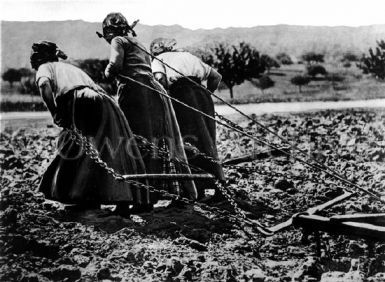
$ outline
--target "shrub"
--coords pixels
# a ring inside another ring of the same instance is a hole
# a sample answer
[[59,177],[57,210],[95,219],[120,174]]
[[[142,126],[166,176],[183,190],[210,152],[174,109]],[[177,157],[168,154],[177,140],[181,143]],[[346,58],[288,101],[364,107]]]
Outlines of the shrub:
[[282,64],[285,65],[289,65],[293,64],[293,62],[290,56],[287,54],[283,52],[281,53],[280,53],[276,55],[276,59]]
[[251,80],[252,84],[258,88],[262,91],[262,94],[264,94],[264,90],[272,87],[276,84],[275,83],[269,76],[265,75],[264,75],[257,79],[253,79]]
[[303,62],[304,61],[305,61],[309,64],[314,63],[320,63],[324,62],[324,54],[312,52],[308,52],[302,55]]
[[327,73],[326,69],[321,65],[310,65],[308,66],[307,67],[307,74],[312,77],[314,78],[315,77],[318,75],[326,75]]

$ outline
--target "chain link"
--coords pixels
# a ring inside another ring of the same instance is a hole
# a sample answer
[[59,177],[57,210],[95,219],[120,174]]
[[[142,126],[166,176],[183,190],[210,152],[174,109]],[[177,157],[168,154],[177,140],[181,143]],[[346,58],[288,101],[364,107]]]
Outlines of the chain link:
[[[102,168],[117,181],[122,181],[150,191],[161,194],[163,196],[180,201],[185,204],[192,204],[208,210],[214,209],[203,203],[199,203],[193,200],[170,193],[164,190],[156,189],[155,187],[133,180],[125,179],[124,176],[118,173],[100,158],[99,154],[92,143],[81,133],[81,131],[75,128],[66,130],[70,135],[70,139],[74,141],[79,146],[84,149],[85,154],[91,158],[98,165]],[[253,226],[254,224],[255,229],[266,236],[269,236],[273,234],[259,223],[248,219],[245,213],[240,209],[235,201],[234,202],[233,196],[228,188],[223,186],[221,182],[217,180],[216,185],[222,194],[230,204],[233,209],[234,209],[235,215],[228,216],[229,220],[233,221],[236,225],[238,223],[248,238],[254,238],[254,234],[247,229],[247,225]],[[154,144],[150,142],[143,137],[140,136],[139,140],[146,141],[146,144],[150,145],[152,149],[157,149],[159,152],[164,150],[159,148]],[[224,213],[218,210],[214,208],[217,212]]]
[[[150,151],[152,150],[156,150],[160,156],[164,159],[168,156],[169,153],[161,148],[160,148],[142,136],[136,135],[134,133],[134,136],[137,140],[141,142],[141,144],[138,144],[138,147],[150,153],[154,151]],[[200,168],[187,163],[184,161],[176,157],[170,159],[171,162],[175,164],[179,164],[192,169],[199,172],[206,173],[208,173],[207,172]]]
[[186,198],[182,199],[179,195],[172,194],[164,190],[156,189],[155,187],[133,180],[125,179],[123,175],[118,173],[112,168],[108,166],[108,164],[101,159],[98,152],[87,138],[77,129],[67,130],[70,135],[70,139],[74,141],[75,143],[83,148],[86,155],[90,157],[94,162],[102,168],[117,181],[123,181],[143,189],[149,190],[150,192],[154,192],[159,193],[164,196],[174,199],[183,201],[189,204],[193,203],[193,201]]
[[244,131],[244,128],[235,123],[221,115],[216,112],[215,111],[215,116],[216,116],[221,120],[228,124],[234,128],[238,129],[239,130]]
[[184,142],[184,145],[189,147],[192,148],[195,154],[195,156],[199,156],[204,159],[212,163],[221,165],[221,162],[218,160],[210,156],[209,156],[202,152],[200,152],[198,148],[192,144],[188,142]]

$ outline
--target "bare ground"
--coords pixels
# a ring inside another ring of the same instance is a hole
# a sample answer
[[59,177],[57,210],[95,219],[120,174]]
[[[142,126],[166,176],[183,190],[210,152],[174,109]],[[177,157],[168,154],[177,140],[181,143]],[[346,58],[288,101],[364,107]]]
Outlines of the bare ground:
[[[322,233],[321,255],[317,257],[314,236],[310,233],[304,235],[300,229],[292,227],[267,239],[253,229],[247,229],[251,237],[246,235],[239,221],[233,221],[231,215],[235,213],[227,202],[208,207],[188,206],[183,208],[167,207],[168,201],[161,202],[153,212],[125,218],[112,214],[110,205],[101,210],[79,211],[66,210],[60,203],[48,201],[36,190],[42,174],[53,156],[58,128],[44,126],[36,128],[6,129],[0,135],[1,178],[0,281],[142,281],[371,281],[385,281],[385,245],[380,243],[375,244],[372,255],[368,253],[367,242],[361,239]],[[310,156],[335,169],[363,187],[370,188],[380,193],[385,193],[385,140],[385,110],[343,110],[293,114],[265,115],[258,117],[260,121],[309,152]],[[235,198],[249,215],[267,226],[271,226],[287,219],[293,214],[331,199],[342,193],[341,183],[326,176],[323,172],[308,168],[297,161],[284,157],[263,159],[226,168],[226,176]],[[225,129],[219,128],[218,148],[223,159],[265,149],[264,147]],[[362,194],[321,214],[328,216],[337,214],[385,212],[384,206]],[[282,145],[279,140],[265,133],[254,124],[242,120],[238,122],[257,136],[266,138],[278,145]]]

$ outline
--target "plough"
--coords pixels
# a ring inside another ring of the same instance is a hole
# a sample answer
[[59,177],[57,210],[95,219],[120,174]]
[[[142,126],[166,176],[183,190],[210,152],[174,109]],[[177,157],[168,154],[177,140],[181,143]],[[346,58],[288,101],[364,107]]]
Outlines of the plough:
[[317,256],[321,255],[321,238],[319,233],[320,231],[339,235],[345,235],[349,237],[366,239],[368,243],[369,255],[371,255],[371,249],[375,242],[385,242],[385,213],[373,214],[363,214],[335,215],[330,217],[326,217],[315,214],[344,201],[354,196],[356,194],[345,191],[343,194],[323,204],[313,207],[302,213],[298,213],[294,215],[288,220],[284,222],[267,229],[269,231],[273,234],[285,230],[291,226],[304,228],[304,234],[314,233],[317,246]]
[[354,193],[346,192],[345,190],[344,194],[341,195],[327,202],[317,206],[308,209],[307,211],[293,215],[290,219],[284,222],[270,228],[267,229],[273,233],[276,233],[283,230],[288,228],[289,227],[294,223],[295,219],[303,215],[306,215],[311,216],[321,211],[331,207],[341,202],[350,198],[354,195]]

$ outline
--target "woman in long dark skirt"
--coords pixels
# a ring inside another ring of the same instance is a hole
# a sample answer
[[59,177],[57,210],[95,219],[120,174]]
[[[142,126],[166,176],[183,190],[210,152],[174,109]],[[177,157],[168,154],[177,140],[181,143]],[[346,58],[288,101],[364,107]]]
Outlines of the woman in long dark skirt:
[[[174,39],[158,38],[153,41],[150,48],[153,55],[157,56],[152,63],[152,70],[156,78],[169,92],[172,97],[214,118],[215,117],[214,104],[210,94],[202,85],[203,80],[207,82],[207,89],[213,92],[216,90],[221,79],[221,75],[215,70],[190,53],[182,50],[175,49],[176,42]],[[218,155],[216,145],[216,125],[215,120],[207,117],[174,101],[173,105],[183,138],[195,147],[202,153],[214,160],[218,160]],[[219,162],[215,163],[199,155],[195,155],[193,151],[186,150],[189,163],[206,171],[214,175],[220,180],[224,180],[225,178],[222,167]],[[214,182],[205,181],[196,181],[199,197],[203,198],[205,188],[215,188]],[[219,191],[215,191],[218,199],[223,198]],[[177,72],[166,66],[162,61],[173,68],[179,72]]]
[[[141,136],[158,146],[169,151],[170,159],[177,159],[187,163],[186,157],[180,132],[172,104],[169,100],[157,92],[167,93],[164,89],[155,79],[151,70],[151,56],[145,52],[145,47],[130,34],[136,35],[123,15],[119,13],[111,13],[103,20],[103,36],[111,46],[111,51],[109,63],[105,71],[106,78],[116,78],[118,85],[118,98],[119,104],[127,119],[134,134]],[[149,152],[142,152],[147,172],[152,173],[191,173],[188,166],[165,160]],[[169,192],[193,199],[197,198],[197,192],[193,181],[177,181],[166,183],[159,181],[151,181],[151,184],[157,187],[162,187],[169,190]],[[153,203],[157,200],[158,196],[153,194]],[[146,89],[145,85],[156,90]],[[130,79],[137,81],[133,83]]]
[[[70,64],[59,62],[59,58],[66,58],[65,54],[52,42],[43,41],[32,45],[31,63],[32,67],[37,70],[36,81],[43,99],[52,115],[55,123],[59,126],[65,128],[75,127],[82,132],[97,150],[101,159],[117,172],[121,174],[133,174],[146,173],[144,164],[128,124],[122,112],[116,102],[105,93],[100,87],[96,85],[88,75],[78,68]],[[45,172],[39,188],[47,198],[70,204],[75,204],[85,207],[97,207],[101,204],[118,204],[118,209],[132,204],[136,205],[149,204],[149,191],[124,182],[118,182],[85,153],[84,146],[77,145],[63,129],[58,142],[58,153]]]

